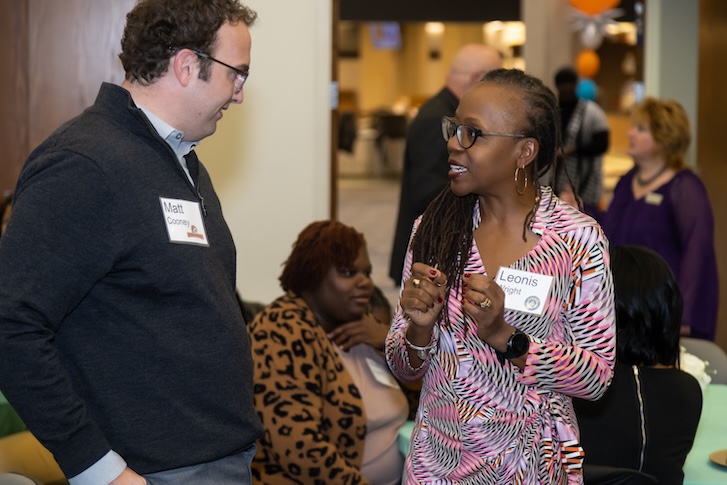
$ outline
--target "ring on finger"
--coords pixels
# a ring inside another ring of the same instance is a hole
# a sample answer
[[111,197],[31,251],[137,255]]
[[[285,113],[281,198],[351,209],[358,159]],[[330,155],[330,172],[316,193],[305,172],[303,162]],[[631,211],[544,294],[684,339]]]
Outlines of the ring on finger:
[[491,299],[486,297],[485,298],[479,305],[481,309],[486,309],[491,307],[492,303]]
[[412,281],[414,288],[418,288],[417,289],[420,287],[421,280],[418,278],[413,278]]

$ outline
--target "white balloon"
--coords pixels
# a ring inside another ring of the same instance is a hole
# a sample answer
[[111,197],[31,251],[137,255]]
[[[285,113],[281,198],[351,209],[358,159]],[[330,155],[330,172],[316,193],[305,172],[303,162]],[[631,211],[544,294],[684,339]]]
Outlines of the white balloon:
[[603,40],[603,34],[600,29],[599,25],[595,22],[588,22],[584,27],[581,32],[581,41],[584,47],[588,49],[596,50],[601,44]]

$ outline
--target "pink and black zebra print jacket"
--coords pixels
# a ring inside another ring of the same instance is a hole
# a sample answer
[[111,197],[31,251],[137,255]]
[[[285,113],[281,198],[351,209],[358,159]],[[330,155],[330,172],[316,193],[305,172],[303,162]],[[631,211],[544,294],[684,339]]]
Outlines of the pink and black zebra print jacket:
[[[532,230],[541,237],[534,248],[510,267],[515,269],[554,276],[544,314],[540,316],[505,309],[505,318],[510,324],[528,334],[532,340],[523,372],[508,361],[501,365],[492,348],[478,338],[474,321],[462,313],[461,291],[451,291],[448,302],[449,322],[440,326],[436,352],[417,370],[410,365],[405,339],[408,323],[399,304],[387,341],[386,350],[387,361],[394,375],[403,381],[415,380],[423,376],[423,386],[404,473],[404,483],[473,484],[582,484],[581,469],[584,457],[571,396],[594,400],[603,396],[612,378],[615,356],[615,333],[613,287],[608,254],[608,242],[598,224],[591,218],[559,200],[549,188],[544,187]],[[464,272],[496,275],[497,269],[484,268],[474,240]],[[412,256],[410,251],[405,262],[404,279],[411,275]],[[479,205],[472,211],[476,228],[479,224]]]

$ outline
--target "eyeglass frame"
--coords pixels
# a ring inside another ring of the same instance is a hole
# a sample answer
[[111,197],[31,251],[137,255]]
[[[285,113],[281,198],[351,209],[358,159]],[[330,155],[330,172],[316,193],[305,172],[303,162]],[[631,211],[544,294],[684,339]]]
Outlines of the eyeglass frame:
[[221,65],[230,69],[236,74],[235,79],[233,86],[235,95],[240,93],[249,75],[249,68],[244,69],[246,70],[241,70],[217,59],[206,53],[199,51],[195,49],[188,48],[193,52],[199,57],[211,60]]
[[[447,143],[454,136],[456,136],[458,142],[462,148],[466,150],[473,146],[476,141],[479,137],[495,136],[517,138],[527,138],[525,134],[514,133],[494,132],[481,130],[470,125],[462,124],[457,124],[453,118],[443,115],[441,129],[443,137]],[[474,134],[472,143],[466,147],[462,142],[461,128],[466,128],[472,131]],[[449,131],[445,128],[449,122],[454,126],[454,130],[449,135]]]

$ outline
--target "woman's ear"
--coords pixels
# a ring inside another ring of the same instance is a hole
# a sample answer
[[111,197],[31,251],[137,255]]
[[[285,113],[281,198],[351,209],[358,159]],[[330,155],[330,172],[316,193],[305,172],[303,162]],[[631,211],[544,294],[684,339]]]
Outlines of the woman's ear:
[[539,144],[536,139],[528,137],[522,140],[519,144],[518,166],[523,168],[527,166],[534,161],[537,156],[539,149]]

